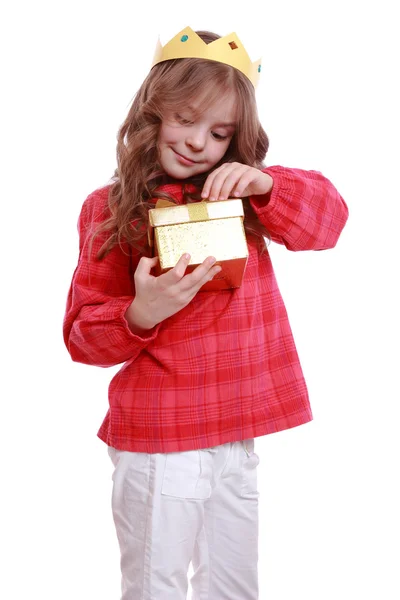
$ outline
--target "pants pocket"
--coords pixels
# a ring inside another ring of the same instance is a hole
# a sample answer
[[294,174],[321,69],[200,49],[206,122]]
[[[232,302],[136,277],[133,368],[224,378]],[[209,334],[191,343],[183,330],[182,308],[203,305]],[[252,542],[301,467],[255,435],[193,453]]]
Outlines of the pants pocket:
[[241,497],[250,497],[257,498],[259,495],[257,477],[257,467],[259,463],[259,457],[254,451],[254,439],[243,440],[243,461],[241,467],[242,484],[241,487]]
[[165,468],[163,478],[161,493],[166,496],[184,499],[208,499],[211,495],[212,459],[212,455],[208,452],[200,450],[190,450],[192,451],[175,452],[166,454]]

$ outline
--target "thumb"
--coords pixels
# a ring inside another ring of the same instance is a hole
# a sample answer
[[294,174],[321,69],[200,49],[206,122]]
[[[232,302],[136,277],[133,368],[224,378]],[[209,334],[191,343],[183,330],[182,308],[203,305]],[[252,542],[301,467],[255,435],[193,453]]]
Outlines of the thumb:
[[146,257],[142,257],[139,262],[136,271],[137,272],[141,274],[150,274],[151,269],[155,267],[158,262],[158,256],[151,258]]

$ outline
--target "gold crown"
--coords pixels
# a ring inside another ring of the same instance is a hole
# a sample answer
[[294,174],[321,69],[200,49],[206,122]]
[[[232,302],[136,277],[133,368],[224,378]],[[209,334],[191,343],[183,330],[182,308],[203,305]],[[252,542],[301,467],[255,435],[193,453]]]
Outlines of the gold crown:
[[182,58],[200,58],[227,64],[241,71],[252,83],[255,88],[260,75],[261,67],[261,59],[252,63],[244,47],[235,32],[220,38],[208,44],[203,41],[190,27],[186,27],[162,47],[159,39],[158,41],[153,60],[152,67],[156,64],[168,60]]

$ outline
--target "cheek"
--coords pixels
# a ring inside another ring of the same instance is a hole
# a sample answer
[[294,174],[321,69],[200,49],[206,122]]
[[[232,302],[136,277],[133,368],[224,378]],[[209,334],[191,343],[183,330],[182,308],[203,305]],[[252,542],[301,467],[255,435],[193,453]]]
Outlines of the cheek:
[[229,142],[225,143],[217,143],[213,148],[213,155],[215,162],[218,162],[225,154],[229,146]]
[[169,126],[165,124],[161,126],[159,134],[158,142],[162,144],[163,143],[169,143],[175,141],[176,141],[178,128],[170,126]]

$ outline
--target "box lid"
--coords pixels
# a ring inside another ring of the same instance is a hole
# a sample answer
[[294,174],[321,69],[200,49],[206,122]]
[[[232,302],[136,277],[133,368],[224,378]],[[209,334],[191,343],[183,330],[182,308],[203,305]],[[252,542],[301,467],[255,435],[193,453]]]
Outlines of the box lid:
[[208,201],[204,201],[183,205],[178,205],[160,208],[149,209],[149,224],[153,227],[191,222],[202,221],[233,217],[243,217],[244,215],[242,198],[230,199],[223,201],[218,201],[212,202]]

